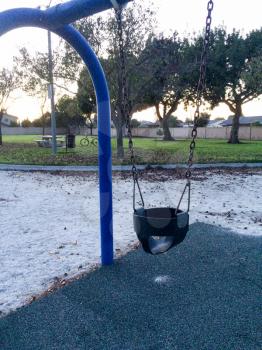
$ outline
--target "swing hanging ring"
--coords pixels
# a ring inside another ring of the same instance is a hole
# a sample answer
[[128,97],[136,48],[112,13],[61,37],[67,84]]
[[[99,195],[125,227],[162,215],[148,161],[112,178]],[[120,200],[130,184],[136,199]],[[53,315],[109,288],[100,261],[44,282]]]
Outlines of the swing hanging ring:
[[207,7],[208,11],[212,12],[211,11],[213,10],[214,4],[212,0],[210,0],[208,3]]

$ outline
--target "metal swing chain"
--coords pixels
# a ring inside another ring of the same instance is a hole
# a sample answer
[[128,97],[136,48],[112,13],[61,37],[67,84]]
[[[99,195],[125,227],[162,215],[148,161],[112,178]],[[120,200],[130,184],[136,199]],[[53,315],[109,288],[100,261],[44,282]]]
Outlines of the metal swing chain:
[[200,108],[202,104],[202,99],[205,88],[206,80],[207,56],[210,40],[211,29],[212,15],[214,4],[213,0],[209,0],[207,6],[208,14],[206,18],[206,23],[204,39],[202,50],[200,63],[199,78],[197,86],[196,109],[194,115],[194,120],[192,132],[191,134],[192,138],[189,149],[189,158],[188,158],[186,174],[187,182],[181,197],[176,210],[177,212],[181,203],[187,187],[188,187],[188,207],[187,211],[189,211],[190,207],[191,183],[191,179],[192,173],[191,169],[193,165],[194,151],[196,146],[197,130],[198,122],[200,115]]
[[[205,85],[207,62],[207,56],[210,39],[212,17],[211,17],[214,5],[213,0],[209,0],[207,6],[208,14],[206,18],[206,23],[204,39],[200,63],[199,78],[197,88],[196,109],[194,115],[194,122],[192,132],[192,138],[189,149],[189,155],[186,173],[187,183],[183,191],[176,210],[177,213],[187,188],[189,189],[188,200],[188,212],[190,208],[191,180],[192,173],[191,169],[193,165],[194,151],[196,146],[197,130],[197,124],[199,119],[203,93],[205,89]],[[132,136],[132,130],[130,121],[129,110],[130,105],[128,97],[127,81],[126,76],[126,64],[124,48],[123,28],[122,17],[122,8],[118,5],[117,0],[111,0],[115,10],[117,23],[120,63],[122,87],[121,105],[123,109],[122,112],[126,117],[126,125],[128,133],[130,157],[132,165],[132,171],[134,183],[133,198],[133,207],[135,210],[135,186],[137,185],[143,207],[144,207],[144,202],[138,179],[138,173],[135,162],[135,157]]]
[[123,10],[121,6],[115,6],[114,3],[117,1],[111,0],[113,4],[114,6],[116,16],[118,37],[118,43],[120,62],[120,70],[121,70],[120,74],[122,86],[121,97],[122,115],[124,115],[126,120],[126,124],[128,140],[128,144],[130,156],[130,160],[132,165],[132,173],[134,185],[133,188],[133,208],[135,211],[135,200],[136,186],[137,186],[143,208],[145,206],[143,197],[139,182],[138,173],[135,156],[133,140],[132,133],[132,129],[130,119],[130,103],[128,95],[127,77],[126,66],[126,59],[124,45],[123,24],[122,20]]

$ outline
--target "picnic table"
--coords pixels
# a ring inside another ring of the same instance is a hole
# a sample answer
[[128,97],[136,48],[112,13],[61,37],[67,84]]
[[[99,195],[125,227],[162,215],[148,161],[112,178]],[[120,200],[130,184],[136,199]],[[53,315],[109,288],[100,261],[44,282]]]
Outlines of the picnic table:
[[[43,147],[50,148],[52,147],[52,139],[53,139],[52,135],[44,135],[43,134],[42,139],[35,140],[35,141],[39,147]],[[57,147],[64,147],[65,145],[65,138],[62,136],[57,136],[56,139]]]

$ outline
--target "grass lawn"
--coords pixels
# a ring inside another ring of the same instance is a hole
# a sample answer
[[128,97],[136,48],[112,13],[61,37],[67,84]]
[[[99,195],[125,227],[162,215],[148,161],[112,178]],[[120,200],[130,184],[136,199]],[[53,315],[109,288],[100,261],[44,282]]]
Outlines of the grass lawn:
[[[92,165],[97,164],[97,147],[92,146],[86,147],[79,146],[81,137],[76,138],[77,147],[67,153],[65,149],[58,149],[58,153],[56,157],[52,157],[50,149],[38,147],[34,141],[40,136],[29,136],[3,136],[3,141],[4,145],[0,148],[0,163],[11,164],[33,164],[56,165]],[[245,141],[241,144],[237,145],[230,145],[224,140],[197,140],[197,145],[195,155],[195,162],[202,163],[233,162],[262,162],[262,141]],[[166,142],[159,140],[140,138],[134,138],[137,159],[137,163],[142,164],[186,163],[189,150],[189,140],[180,140],[172,142]],[[113,161],[114,164],[120,164],[120,161],[116,159],[116,140],[112,139]],[[121,164],[129,164],[127,151],[125,158]],[[127,140],[125,140],[125,146],[127,149]]]

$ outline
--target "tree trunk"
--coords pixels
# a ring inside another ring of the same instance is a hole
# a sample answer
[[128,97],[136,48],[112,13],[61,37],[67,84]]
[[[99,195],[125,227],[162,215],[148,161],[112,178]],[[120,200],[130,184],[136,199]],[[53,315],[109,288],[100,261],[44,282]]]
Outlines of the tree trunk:
[[117,106],[113,106],[111,110],[112,110],[112,118],[114,125],[116,129],[117,149],[117,158],[119,159],[123,159],[124,157],[124,152],[123,133],[123,127],[125,124],[123,116],[122,117],[120,108],[117,108]]
[[168,123],[169,118],[171,114],[171,113],[175,111],[177,107],[177,104],[175,105],[166,113],[166,106],[164,106],[164,110],[163,117],[161,116],[160,109],[160,104],[158,103],[159,104],[155,104],[156,115],[157,115],[159,121],[160,121],[163,131],[164,134],[163,139],[165,141],[173,141],[174,139],[171,135]]
[[118,159],[122,159],[124,158],[124,154],[123,137],[123,128],[121,124],[119,123],[118,123],[114,126],[116,126],[117,148],[117,157]]
[[232,122],[232,126],[229,141],[228,139],[228,143],[235,144],[240,144],[238,136],[239,128],[239,116],[235,115],[233,118]]
[[91,117],[90,113],[89,116],[86,118],[90,121],[89,122],[90,136],[93,136],[93,122],[91,118]]
[[233,144],[238,144],[240,143],[238,133],[239,135],[239,118],[243,115],[242,112],[242,106],[241,104],[237,104],[235,111],[235,114],[232,120],[232,126],[229,141],[228,139],[228,143]]
[[173,141],[174,139],[171,135],[170,130],[168,124],[168,119],[165,115],[165,118],[164,116],[162,120],[161,124],[162,122],[163,134],[164,132],[163,140],[166,141]]
[[2,123],[3,113],[4,112],[0,111],[0,146],[4,145],[3,144],[2,137]]
[[46,125],[45,120],[44,118],[43,121],[42,133],[43,137],[45,134],[45,123]]

